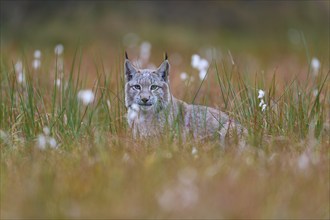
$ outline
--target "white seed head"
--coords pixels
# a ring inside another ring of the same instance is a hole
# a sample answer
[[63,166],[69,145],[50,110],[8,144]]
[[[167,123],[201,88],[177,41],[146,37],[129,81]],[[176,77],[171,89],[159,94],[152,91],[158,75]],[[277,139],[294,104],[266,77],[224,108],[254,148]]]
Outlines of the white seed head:
[[151,44],[149,42],[146,41],[142,42],[142,43],[140,47],[140,56],[142,60],[146,61],[148,60],[150,56]]
[[266,109],[267,105],[265,104],[263,104],[262,107],[261,111],[262,109],[263,113]]
[[7,137],[8,139],[8,134],[2,130],[0,130],[0,139],[4,141],[6,141]]
[[192,67],[197,69],[199,65],[201,59],[199,55],[197,54],[193,54],[195,55],[192,55],[191,59],[191,63]]
[[187,73],[186,72],[182,72],[180,75],[181,80],[185,81],[188,77]]
[[47,126],[43,128],[43,133],[47,136],[49,136],[50,132],[50,130]]
[[259,107],[262,107],[263,104],[265,104],[263,99],[261,99],[259,105]]
[[64,51],[64,46],[62,44],[58,44],[57,46],[56,44],[54,51],[56,55],[61,55]]
[[123,156],[122,160],[123,162],[127,162],[131,159],[130,158],[129,154],[125,152],[125,154]]
[[34,59],[32,65],[34,69],[36,69],[40,68],[41,64],[41,61],[38,59]]
[[205,70],[208,69],[209,65],[208,61],[205,59],[200,59],[200,61],[199,61],[197,69],[199,69],[201,72],[201,70]]
[[60,80],[59,78],[55,80],[55,85],[58,87],[62,86],[61,85],[61,78]]
[[107,101],[107,105],[110,110],[111,107],[111,103],[109,99]]
[[17,75],[17,81],[20,85],[21,84],[25,83],[25,74],[23,72],[19,72]]
[[321,65],[319,60],[315,57],[314,57],[311,62],[311,66],[314,74],[317,74],[319,70]]
[[200,80],[203,80],[205,78],[207,74],[207,70],[202,70],[199,72],[199,76]]
[[306,170],[308,167],[310,162],[309,157],[305,154],[307,153],[303,153],[298,159],[297,164],[299,169],[302,170]]
[[215,165],[211,165],[213,166],[210,166],[206,169],[205,174],[207,177],[212,177],[216,175],[219,171],[219,166]]
[[34,58],[36,59],[40,59],[41,57],[41,51],[39,50],[35,50],[34,53]]
[[55,139],[56,138],[50,137],[49,136],[48,141],[50,148],[57,148],[57,143]]
[[68,122],[67,116],[65,113],[63,119],[65,125],[67,125],[67,120]]
[[87,105],[93,102],[94,100],[94,92],[93,94],[92,90],[80,90],[78,93],[78,100],[79,100],[85,105]]
[[15,65],[15,69],[16,73],[22,72],[23,70],[23,64],[21,60],[18,60]]
[[261,99],[264,97],[265,93],[263,90],[259,90],[258,93],[258,98]]
[[198,151],[196,147],[193,147],[192,150],[192,155],[197,155]]
[[42,150],[44,150],[46,147],[47,142],[47,138],[42,134],[39,134],[38,136],[37,143],[37,147]]
[[199,199],[199,191],[197,186],[195,182],[195,179],[197,175],[196,171],[187,169],[179,172],[177,181],[173,184],[167,187],[160,193],[156,195],[159,206],[166,211],[177,211],[182,210],[186,208],[190,208],[194,207],[197,203]]
[[179,171],[178,170],[178,175],[177,175],[179,182],[185,185],[193,184],[197,177],[197,171],[194,169],[190,167],[186,167]]

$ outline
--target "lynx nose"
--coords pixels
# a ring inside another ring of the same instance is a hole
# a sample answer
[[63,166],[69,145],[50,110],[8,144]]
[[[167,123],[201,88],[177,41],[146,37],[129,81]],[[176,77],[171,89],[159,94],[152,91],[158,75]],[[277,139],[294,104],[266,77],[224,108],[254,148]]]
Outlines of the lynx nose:
[[144,97],[145,98],[143,98],[140,100],[144,103],[146,103],[150,100],[149,99]]

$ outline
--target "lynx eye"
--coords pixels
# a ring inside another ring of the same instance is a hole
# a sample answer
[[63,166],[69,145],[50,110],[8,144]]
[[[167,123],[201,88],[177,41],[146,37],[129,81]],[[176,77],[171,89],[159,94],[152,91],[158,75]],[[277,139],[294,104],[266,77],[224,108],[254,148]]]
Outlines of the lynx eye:
[[149,89],[154,91],[158,89],[160,87],[156,85],[152,85],[149,87],[151,88]]
[[141,90],[141,86],[139,85],[133,85],[133,88],[136,90]]

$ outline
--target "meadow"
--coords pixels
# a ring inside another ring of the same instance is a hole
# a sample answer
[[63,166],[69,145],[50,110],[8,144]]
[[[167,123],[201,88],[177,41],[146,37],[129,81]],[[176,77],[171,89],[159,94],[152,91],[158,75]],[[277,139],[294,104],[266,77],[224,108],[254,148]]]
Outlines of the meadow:
[[[0,144],[1,148],[0,219],[24,218],[41,219],[88,218],[92,219],[125,218],[270,218],[329,219],[330,215],[330,134],[329,54],[327,50],[310,35],[290,28],[287,37],[273,45],[269,39],[261,42],[253,37],[242,40],[230,33],[224,33],[225,37],[215,42],[223,47],[208,45],[199,48],[199,43],[211,36],[217,39],[213,32],[199,35],[190,29],[180,30],[173,26],[165,26],[160,33],[149,34],[159,28],[149,23],[141,35],[133,32],[120,35],[121,45],[116,47],[113,39],[102,48],[102,41],[96,41],[92,44],[77,40],[71,44],[46,40],[39,44],[36,38],[29,46],[26,40],[19,45],[6,42],[1,50],[0,89]],[[124,79],[123,66],[125,49],[137,66],[154,68],[162,62],[166,46],[171,66],[170,78],[172,94],[186,102],[212,106],[229,114],[247,128],[248,133],[243,141],[229,140],[224,144],[214,140],[188,140],[184,142],[164,130],[164,136],[139,140],[133,139],[126,120],[126,110],[124,104]],[[178,34],[176,39],[161,37],[165,32]],[[43,26],[44,36],[52,36],[53,32]],[[57,30],[55,23],[50,27]]]

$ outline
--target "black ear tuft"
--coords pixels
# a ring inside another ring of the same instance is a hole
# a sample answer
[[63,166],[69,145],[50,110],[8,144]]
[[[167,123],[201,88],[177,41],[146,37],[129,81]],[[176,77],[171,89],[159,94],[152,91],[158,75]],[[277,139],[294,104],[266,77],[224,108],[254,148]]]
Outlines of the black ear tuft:
[[128,59],[127,51],[125,51],[125,58]]
[[165,59],[163,60],[168,60],[168,56],[166,51],[164,57],[165,55]]

